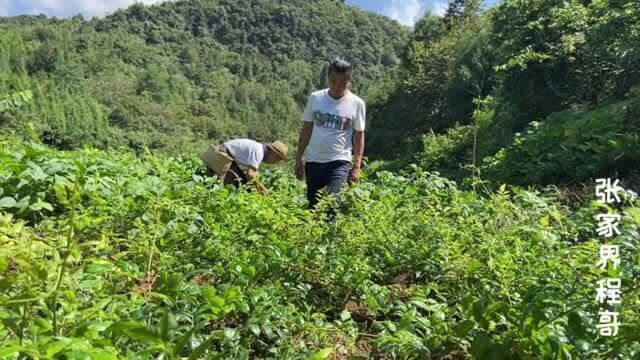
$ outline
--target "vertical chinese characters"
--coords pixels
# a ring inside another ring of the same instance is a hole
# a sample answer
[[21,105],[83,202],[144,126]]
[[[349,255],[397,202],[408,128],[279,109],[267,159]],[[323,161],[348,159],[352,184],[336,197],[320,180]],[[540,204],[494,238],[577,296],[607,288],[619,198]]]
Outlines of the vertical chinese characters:
[[[622,284],[620,278],[605,278],[597,281],[596,294],[596,299],[600,306],[599,313],[599,322],[596,326],[601,336],[617,336],[619,329],[619,312],[603,308],[603,305],[615,306],[622,304]],[[600,204],[608,204],[621,202],[617,192],[624,190],[618,185],[619,181],[616,179],[612,184],[611,179],[596,179],[596,195]],[[611,238],[620,234],[619,224],[621,219],[621,214],[602,213],[596,215],[597,225],[597,234],[607,239]],[[620,265],[620,249],[618,245],[605,244],[601,244],[600,251],[600,257],[596,265],[599,269],[606,270],[611,266],[614,269],[618,269]]]

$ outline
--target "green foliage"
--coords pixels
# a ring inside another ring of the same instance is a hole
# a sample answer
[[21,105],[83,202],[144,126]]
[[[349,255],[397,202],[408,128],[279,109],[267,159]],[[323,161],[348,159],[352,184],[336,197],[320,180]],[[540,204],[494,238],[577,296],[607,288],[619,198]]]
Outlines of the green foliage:
[[447,130],[446,134],[437,134],[433,132],[423,135],[422,140],[423,151],[419,152],[416,158],[417,162],[422,168],[440,172],[443,176],[450,177],[456,177],[460,172],[460,164],[471,164],[470,144],[473,142],[473,127],[468,125],[463,126],[455,126]]
[[140,157],[124,151],[103,152],[91,149],[63,152],[15,139],[4,139],[0,148],[0,350],[2,358],[209,358],[328,358],[332,356],[363,358],[491,357],[502,358],[599,358],[615,353],[621,360],[637,356],[639,345],[638,314],[633,307],[640,299],[632,276],[640,271],[637,256],[640,202],[627,199],[621,229],[625,230],[615,241],[621,245],[624,296],[621,308],[623,325],[617,337],[598,337],[594,326],[597,310],[592,284],[603,275],[594,266],[599,244],[593,232],[593,216],[602,209],[588,202],[573,210],[563,205],[557,190],[532,191],[503,186],[498,192],[482,195],[458,189],[453,182],[415,167],[400,176],[389,173],[366,174],[364,182],[345,189],[336,226],[319,221],[323,213],[305,210],[302,186],[286,171],[265,172],[264,179],[274,191],[267,197],[222,186],[214,179],[202,177],[198,159],[146,154]]
[[496,154],[485,159],[484,173],[498,181],[519,184],[547,184],[586,180],[592,177],[624,177],[640,165],[640,140],[637,124],[640,95],[636,90],[631,95],[629,100],[615,103],[592,110],[582,110],[566,111],[550,115],[542,122],[534,122],[523,134],[517,134],[513,143]]
[[384,97],[371,97],[369,115],[372,126],[368,140],[369,151],[376,156],[388,158],[395,158],[419,148],[420,136],[431,131],[442,133],[456,122],[467,123],[472,112],[472,101],[474,97],[485,96],[491,91],[494,83],[492,65],[495,55],[486,45],[489,36],[487,23],[482,21],[475,15],[460,21],[449,22],[431,14],[427,14],[416,25],[415,31],[404,53],[402,65],[399,70],[390,76],[395,85],[380,84],[379,88],[389,89],[390,94]]
[[478,0],[452,0],[449,4],[446,11],[444,15],[444,22],[448,24],[449,26],[456,25],[456,23],[468,21],[473,19],[479,16],[482,10],[482,1]]
[[407,29],[387,18],[363,11],[334,0],[282,2],[278,1],[209,1],[191,0],[165,3],[156,6],[134,5],[105,18],[86,21],[80,17],[65,20],[26,16],[2,19],[0,25],[0,94],[31,90],[34,94],[34,104],[6,117],[0,124],[0,131],[10,132],[28,122],[36,124],[42,141],[62,149],[78,148],[87,145],[105,148],[127,145],[139,151],[145,146],[172,153],[197,151],[205,144],[237,137],[251,137],[259,141],[269,141],[279,137],[290,143],[296,141],[301,111],[310,92],[326,86],[326,66],[333,57],[344,56],[355,64],[354,91],[364,97],[387,69],[396,65],[408,34]]
[[22,106],[27,103],[33,99],[33,93],[28,90],[8,95],[4,99],[0,100],[0,112],[3,112],[16,109]]
[[[640,5],[636,0],[605,1],[506,0],[479,16],[476,2],[457,0],[450,3],[446,16],[441,19],[428,14],[417,23],[398,71],[373,94],[384,91],[390,94],[371,97],[371,129],[368,146],[372,154],[406,164],[415,163],[460,181],[467,174],[466,166],[488,157],[484,174],[499,182],[522,184],[545,184],[576,181],[605,174],[627,174],[638,165],[637,127],[627,125],[635,122],[634,106],[623,100],[633,87],[640,85]],[[480,117],[483,124],[479,126],[476,141],[469,137],[469,130]],[[489,107],[476,109],[476,101],[489,98],[493,99]],[[563,139],[559,133],[578,134]],[[590,113],[600,120],[587,121]],[[613,116],[614,120],[606,121],[605,116]]]
[[464,41],[460,46],[459,53],[453,65],[453,72],[448,84],[446,102],[450,121],[453,120],[464,123],[468,123],[477,107],[474,104],[474,99],[481,99],[491,94],[496,84],[496,75],[492,67],[496,60],[496,54],[494,50],[486,46],[486,42],[490,41],[490,33],[482,29],[481,32],[476,34],[468,34],[469,38]]
[[601,1],[589,2],[577,1],[559,2],[551,0],[536,0],[527,2],[507,1],[498,7],[493,15],[494,23],[495,44],[500,46],[501,60],[497,66],[498,70],[504,71],[504,101],[515,105],[510,124],[515,131],[520,131],[530,122],[572,105],[586,103],[595,104],[609,97],[620,99],[634,86],[640,82],[639,69],[627,60],[637,61],[640,23],[640,7],[636,1]]

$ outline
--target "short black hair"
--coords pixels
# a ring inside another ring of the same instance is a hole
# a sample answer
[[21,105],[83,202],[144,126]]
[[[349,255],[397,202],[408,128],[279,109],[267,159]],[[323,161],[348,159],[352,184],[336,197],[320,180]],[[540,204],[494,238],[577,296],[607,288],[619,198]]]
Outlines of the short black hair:
[[328,74],[331,74],[333,72],[345,74],[351,76],[352,74],[353,67],[351,63],[345,60],[340,58],[336,58],[336,59],[332,61],[330,65],[329,64]]

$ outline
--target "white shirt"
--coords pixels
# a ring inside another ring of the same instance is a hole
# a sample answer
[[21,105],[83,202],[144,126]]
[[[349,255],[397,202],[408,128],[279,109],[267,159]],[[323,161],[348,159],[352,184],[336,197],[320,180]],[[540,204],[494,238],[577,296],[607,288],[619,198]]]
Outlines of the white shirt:
[[364,131],[366,114],[365,101],[349,91],[341,98],[337,100],[329,96],[328,89],[313,92],[309,97],[303,115],[303,122],[314,122],[313,130],[307,151],[307,161],[323,163],[338,160],[352,161],[352,139],[353,131]]
[[246,171],[249,165],[257,169],[264,158],[266,151],[266,145],[249,139],[237,139],[228,141],[223,144],[229,151],[231,155],[239,166],[242,169]]

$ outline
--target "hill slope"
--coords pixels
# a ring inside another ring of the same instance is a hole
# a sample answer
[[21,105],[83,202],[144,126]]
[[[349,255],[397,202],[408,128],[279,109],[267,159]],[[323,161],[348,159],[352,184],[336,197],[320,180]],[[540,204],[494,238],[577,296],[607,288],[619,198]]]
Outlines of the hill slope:
[[[481,166],[483,157],[507,157],[503,168],[489,173],[497,175],[497,180],[523,184],[575,182],[592,177],[617,174],[626,175],[640,162],[637,125],[640,113],[621,109],[631,101],[637,102],[640,75],[640,2],[633,0],[606,1],[568,1],[546,0],[503,1],[484,13],[477,11],[480,2],[476,0],[452,1],[444,17],[427,15],[416,24],[400,68],[385,78],[383,89],[375,92],[368,104],[371,129],[368,135],[368,153],[405,163],[419,163],[429,170],[436,170],[458,179],[471,175],[468,165]],[[577,135],[563,139],[551,133],[560,130]],[[537,135],[530,125],[541,122],[545,124]],[[526,129],[531,140],[516,137]],[[563,166],[577,166],[577,171],[564,172]],[[606,145],[609,140],[619,145]],[[560,145],[570,149],[560,151]]]
[[29,120],[37,125],[44,141],[61,148],[74,148],[86,143],[98,146],[129,145],[136,148],[142,145],[178,152],[198,148],[195,142],[207,142],[242,136],[265,140],[277,138],[294,139],[302,107],[309,92],[325,85],[326,65],[332,57],[341,56],[352,60],[356,67],[354,90],[364,96],[383,71],[396,64],[409,31],[394,21],[332,0],[308,1],[191,0],[165,3],[149,7],[137,4],[103,19],[84,20],[79,16],[69,20],[24,17],[3,19],[0,25],[0,95],[29,89],[34,91],[34,104],[18,113],[0,115],[0,128],[5,132],[17,128]]
[[199,176],[200,166],[196,159],[89,150],[60,152],[36,144],[3,140],[0,147],[0,353],[3,358],[22,352],[35,358],[54,357],[77,358],[89,355],[105,359],[166,357],[249,358],[297,359],[315,354],[318,360],[332,351],[334,357],[457,358],[597,358],[614,352],[621,359],[632,358],[640,345],[639,316],[633,307],[640,299],[632,276],[640,271],[634,249],[639,245],[640,201],[626,203],[620,228],[623,234],[611,240],[621,245],[622,271],[609,268],[608,276],[621,277],[624,291],[620,333],[615,337],[598,337],[596,328],[598,304],[593,297],[595,281],[608,274],[595,268],[599,245],[592,217],[603,209],[586,201],[582,208],[568,208],[558,191],[528,191],[513,187],[485,196],[462,190],[446,179],[416,170],[401,176],[385,173],[346,190],[336,228],[318,221],[321,214],[304,210],[302,184],[287,173],[265,174],[273,193],[267,197],[223,187]]

